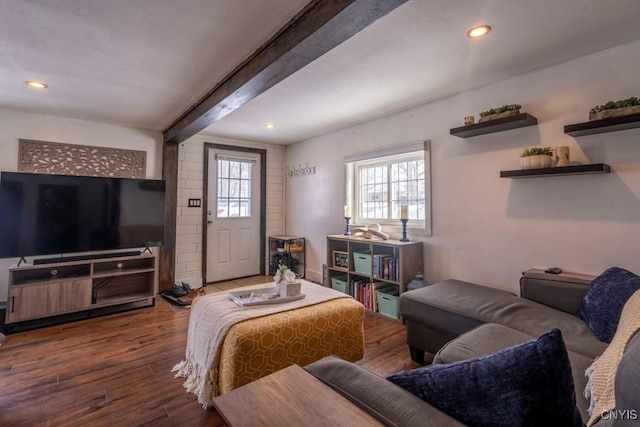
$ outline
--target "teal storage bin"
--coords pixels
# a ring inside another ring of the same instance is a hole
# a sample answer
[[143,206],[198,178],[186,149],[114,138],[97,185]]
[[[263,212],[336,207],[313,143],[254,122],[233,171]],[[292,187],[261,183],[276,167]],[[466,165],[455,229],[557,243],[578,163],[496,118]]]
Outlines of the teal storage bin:
[[331,278],[332,288],[335,290],[348,294],[348,289],[347,276],[345,275],[343,276],[335,276]]
[[381,288],[376,291],[378,310],[379,313],[384,315],[395,319],[399,319],[399,292],[398,287],[393,285],[389,285]]
[[364,252],[353,252],[354,270],[356,273],[368,276],[371,276],[372,272],[372,260],[370,251],[366,251]]

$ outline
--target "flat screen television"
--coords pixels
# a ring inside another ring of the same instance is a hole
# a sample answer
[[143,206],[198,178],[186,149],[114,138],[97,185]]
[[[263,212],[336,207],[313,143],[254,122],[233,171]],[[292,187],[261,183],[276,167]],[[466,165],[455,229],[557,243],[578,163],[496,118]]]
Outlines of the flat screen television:
[[4,172],[0,173],[0,258],[5,258],[75,253],[161,246],[164,238],[164,217],[165,181],[159,180],[112,178]]

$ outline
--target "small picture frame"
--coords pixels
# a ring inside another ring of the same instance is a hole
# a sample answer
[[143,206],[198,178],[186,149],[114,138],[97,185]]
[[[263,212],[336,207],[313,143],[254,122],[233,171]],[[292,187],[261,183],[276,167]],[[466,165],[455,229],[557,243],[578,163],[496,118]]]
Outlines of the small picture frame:
[[349,257],[348,252],[337,251],[333,251],[333,267],[339,269],[348,270],[349,264]]

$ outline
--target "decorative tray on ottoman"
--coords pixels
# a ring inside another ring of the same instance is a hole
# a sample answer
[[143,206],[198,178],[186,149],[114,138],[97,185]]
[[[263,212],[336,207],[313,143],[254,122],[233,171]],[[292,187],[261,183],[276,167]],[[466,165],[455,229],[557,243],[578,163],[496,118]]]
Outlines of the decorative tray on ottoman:
[[276,292],[276,287],[269,287],[267,288],[263,288],[246,290],[234,291],[229,293],[229,299],[231,300],[240,307],[245,307],[263,305],[276,304],[288,302],[302,299],[306,297],[305,293],[294,296],[290,296],[280,297]]

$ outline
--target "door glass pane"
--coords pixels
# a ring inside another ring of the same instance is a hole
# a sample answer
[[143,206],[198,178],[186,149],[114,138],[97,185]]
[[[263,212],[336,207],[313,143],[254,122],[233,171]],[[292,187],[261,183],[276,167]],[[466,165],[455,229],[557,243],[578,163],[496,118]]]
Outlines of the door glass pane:
[[225,177],[229,176],[229,162],[224,160],[220,161],[218,161],[218,176],[221,177]]
[[251,177],[251,167],[252,165],[248,163],[242,163],[241,166],[241,178],[244,179],[250,179]]
[[228,180],[223,178],[219,178],[218,181],[218,197],[228,197],[228,184],[229,186]]
[[218,170],[217,218],[246,218],[251,217],[251,185],[252,163],[240,161],[224,160],[217,160],[218,164]]
[[250,187],[251,181],[249,180],[241,180],[240,183],[240,197],[246,198],[250,196]]
[[233,197],[235,198],[240,197],[240,181],[237,179],[229,179],[229,197]]
[[240,162],[232,161],[230,162],[229,163],[230,170],[229,177],[232,178],[240,178],[240,174],[241,164]]

